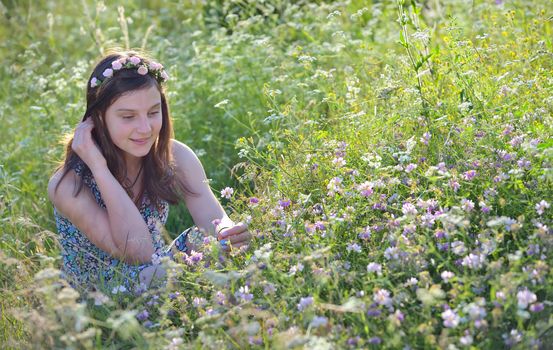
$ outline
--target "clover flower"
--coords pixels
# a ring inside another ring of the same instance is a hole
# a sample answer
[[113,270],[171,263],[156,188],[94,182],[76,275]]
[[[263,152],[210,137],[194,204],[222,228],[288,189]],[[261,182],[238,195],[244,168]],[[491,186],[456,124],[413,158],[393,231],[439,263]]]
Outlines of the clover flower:
[[367,271],[375,273],[380,276],[382,273],[382,265],[374,262],[372,262],[367,265]]
[[444,327],[449,328],[454,328],[458,325],[460,321],[460,318],[453,310],[449,309],[440,314],[443,320],[443,323]]
[[392,304],[392,298],[390,297],[390,293],[388,290],[384,289],[378,289],[373,296],[373,301],[383,306],[390,307]]
[[416,215],[418,212],[415,206],[412,204],[408,202],[405,202],[402,207],[402,211],[404,215]]
[[527,309],[528,305],[533,303],[537,301],[537,299],[536,294],[527,289],[526,289],[519,291],[517,294],[517,304],[518,308],[523,309]]
[[230,187],[226,187],[219,193],[221,193],[221,197],[228,199],[232,199],[231,198],[234,192],[234,189]]
[[314,300],[313,297],[309,296],[307,297],[303,298],[300,298],[300,302],[297,305],[298,312],[299,311],[303,311],[313,304]]
[[361,252],[361,247],[356,243],[349,243],[346,248],[347,251],[349,252],[353,251],[358,253]]
[[544,213],[545,209],[546,209],[550,208],[550,204],[546,201],[545,200],[541,200],[540,202],[535,205],[536,212],[541,216]]
[[245,286],[240,287],[238,291],[236,293],[235,291],[235,296],[245,302],[251,301],[253,298],[253,294],[250,293],[249,288],[246,284]]
[[441,277],[444,282],[447,283],[448,283],[450,279],[454,277],[456,275],[452,272],[448,271],[445,271],[441,273]]

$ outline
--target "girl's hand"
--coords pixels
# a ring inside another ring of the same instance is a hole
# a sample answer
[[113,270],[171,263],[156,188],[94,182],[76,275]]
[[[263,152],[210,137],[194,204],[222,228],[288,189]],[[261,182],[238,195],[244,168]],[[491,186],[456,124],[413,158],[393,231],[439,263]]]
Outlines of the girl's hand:
[[241,222],[230,227],[221,229],[217,237],[223,247],[223,249],[227,251],[231,249],[231,248],[235,248],[248,247],[252,237],[250,233],[247,228],[247,224]]
[[76,128],[71,146],[73,151],[83,160],[92,171],[101,167],[105,167],[107,163],[98,146],[92,137],[92,130],[94,126],[91,116],[84,121],[79,123]]

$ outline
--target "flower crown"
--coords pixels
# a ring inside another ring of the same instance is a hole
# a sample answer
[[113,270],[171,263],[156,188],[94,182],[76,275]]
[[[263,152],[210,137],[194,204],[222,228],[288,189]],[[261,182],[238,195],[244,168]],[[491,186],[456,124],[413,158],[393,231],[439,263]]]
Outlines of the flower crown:
[[113,76],[115,72],[124,69],[137,69],[138,74],[143,75],[149,74],[155,78],[159,83],[167,81],[169,77],[161,64],[154,61],[148,63],[136,56],[129,57],[123,57],[113,61],[110,68],[105,69],[101,78],[96,77],[92,77],[90,81],[90,87],[95,88]]

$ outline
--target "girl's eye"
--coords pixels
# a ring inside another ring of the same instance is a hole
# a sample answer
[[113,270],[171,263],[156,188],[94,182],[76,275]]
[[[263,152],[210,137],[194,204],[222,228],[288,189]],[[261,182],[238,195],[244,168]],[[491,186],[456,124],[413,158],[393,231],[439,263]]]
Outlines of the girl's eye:
[[161,112],[158,111],[154,111],[149,114],[152,116],[156,116]]
[[123,116],[123,119],[131,119],[135,116]]

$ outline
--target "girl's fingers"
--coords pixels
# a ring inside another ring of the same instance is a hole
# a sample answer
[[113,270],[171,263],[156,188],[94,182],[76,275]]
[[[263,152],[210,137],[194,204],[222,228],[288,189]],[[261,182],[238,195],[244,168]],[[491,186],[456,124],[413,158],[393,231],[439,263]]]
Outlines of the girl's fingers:
[[218,234],[218,239],[224,239],[230,237],[230,236],[238,234],[242,232],[247,231],[247,224],[241,222],[230,228],[222,229]]
[[235,245],[241,242],[249,242],[251,238],[251,235],[248,230],[239,234],[228,237],[227,240],[229,241],[234,245]]

